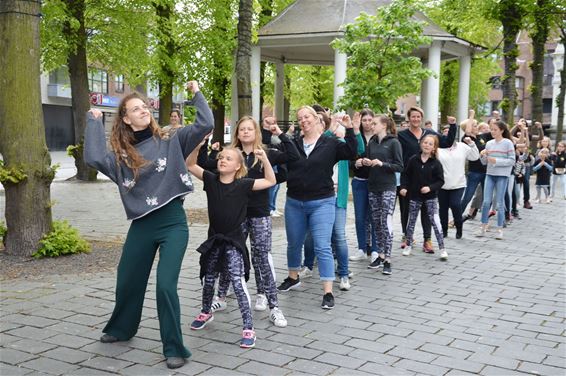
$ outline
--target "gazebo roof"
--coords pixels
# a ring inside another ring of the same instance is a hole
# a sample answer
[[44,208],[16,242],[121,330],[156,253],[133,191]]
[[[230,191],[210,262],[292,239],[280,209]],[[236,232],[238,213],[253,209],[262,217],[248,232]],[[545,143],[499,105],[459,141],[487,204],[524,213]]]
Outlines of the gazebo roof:
[[[328,45],[332,40],[342,36],[345,25],[354,22],[361,12],[375,14],[376,8],[390,4],[391,0],[297,0],[259,30],[259,45],[262,51],[262,59],[268,61],[283,61],[289,63],[301,64],[332,65],[334,60],[334,50]],[[424,35],[429,36],[434,40],[444,41],[442,59],[447,60],[468,54],[472,51],[477,51],[478,47],[445,31],[421,13],[416,13],[414,17],[418,20],[425,21]],[[414,52],[416,56],[426,57],[427,45]]]

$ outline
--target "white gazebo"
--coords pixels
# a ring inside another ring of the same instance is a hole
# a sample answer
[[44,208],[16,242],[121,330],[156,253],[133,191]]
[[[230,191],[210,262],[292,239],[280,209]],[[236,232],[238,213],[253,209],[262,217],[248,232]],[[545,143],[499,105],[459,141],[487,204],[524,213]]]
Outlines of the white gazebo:
[[[340,85],[346,77],[347,56],[329,47],[332,41],[343,36],[345,25],[353,22],[362,11],[373,15],[378,7],[388,5],[390,0],[297,0],[259,30],[259,42],[252,48],[251,63],[252,102],[254,118],[260,119],[260,61],[275,63],[276,69],[275,98],[275,114],[279,119],[283,119],[283,104],[284,64],[335,65],[334,87],[334,104],[345,93]],[[460,59],[460,69],[458,99],[458,121],[467,118],[469,95],[471,58],[480,48],[443,30],[422,14],[416,13],[415,18],[426,22],[424,34],[432,38],[432,43],[418,48],[413,55],[420,57],[425,65],[435,73],[437,77],[432,77],[423,82],[421,94],[421,105],[426,114],[438,114],[439,104],[439,91],[440,61],[445,60]],[[233,120],[237,120],[237,103],[232,103]],[[429,116],[435,129],[437,126],[438,116]],[[233,101],[237,100],[237,95],[232,94]],[[237,85],[232,85],[234,91]]]

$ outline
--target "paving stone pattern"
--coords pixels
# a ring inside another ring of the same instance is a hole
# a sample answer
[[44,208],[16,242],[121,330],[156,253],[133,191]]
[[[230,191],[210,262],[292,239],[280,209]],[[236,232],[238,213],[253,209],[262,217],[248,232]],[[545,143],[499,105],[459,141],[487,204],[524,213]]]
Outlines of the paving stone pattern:
[[[191,331],[188,326],[199,310],[201,285],[198,279],[198,256],[194,250],[206,237],[206,224],[193,224],[190,228],[190,242],[179,281],[184,339],[193,354],[188,364],[174,372],[166,368],[162,355],[155,300],[155,273],[151,274],[141,325],[136,337],[125,343],[101,344],[98,339],[113,307],[115,273],[107,272],[85,275],[50,276],[42,280],[19,279],[1,282],[0,375],[169,375],[442,375],[513,375],[517,374],[566,375],[565,304],[565,237],[566,201],[558,200],[551,204],[539,204],[532,210],[521,210],[522,220],[516,220],[505,232],[505,240],[499,242],[491,237],[477,239],[471,234],[479,224],[477,220],[466,223],[462,240],[456,240],[452,229],[446,242],[449,259],[445,262],[419,251],[420,241],[412,257],[401,257],[399,247],[399,213],[395,213],[396,234],[392,264],[394,274],[387,276],[366,268],[368,262],[350,262],[350,269],[355,273],[350,291],[342,292],[335,283],[336,309],[327,312],[320,308],[322,293],[318,278],[304,279],[299,290],[279,294],[280,305],[289,322],[288,328],[276,328],[268,321],[268,312],[254,312],[254,322],[258,338],[256,349],[240,350],[241,319],[235,298],[228,297],[228,310],[216,314],[213,322],[202,331]],[[66,218],[86,236],[92,239],[123,239],[128,227],[115,185],[107,181],[89,184],[57,181],[52,186],[55,218]],[[284,227],[275,225],[273,232],[273,254],[278,280],[285,278],[286,250]],[[197,183],[197,191],[186,199],[185,208],[204,208],[204,194]],[[351,253],[354,245],[353,209],[349,206],[347,233]],[[284,210],[284,186],[279,193],[279,209]],[[4,213],[4,195],[0,192],[0,211]],[[255,282],[249,281],[250,293],[255,294]]]

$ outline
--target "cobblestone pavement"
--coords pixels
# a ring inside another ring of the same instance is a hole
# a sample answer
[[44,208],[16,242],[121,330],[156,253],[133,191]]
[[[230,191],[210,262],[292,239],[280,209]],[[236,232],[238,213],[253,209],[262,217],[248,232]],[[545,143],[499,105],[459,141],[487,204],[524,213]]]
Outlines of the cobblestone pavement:
[[[191,223],[190,240],[179,283],[184,339],[193,354],[189,362],[175,373],[191,375],[421,375],[508,375],[519,374],[566,375],[565,298],[565,240],[566,200],[557,200],[550,204],[539,204],[532,210],[521,210],[522,220],[515,220],[505,233],[505,240],[497,241],[490,237],[478,239],[471,236],[478,224],[477,220],[466,223],[463,240],[456,240],[452,229],[446,242],[450,258],[445,262],[419,251],[408,257],[400,256],[398,212],[395,216],[396,239],[392,263],[393,273],[390,277],[366,268],[367,262],[350,262],[350,269],[354,272],[351,291],[340,291],[335,283],[336,308],[330,311],[321,310],[322,289],[316,278],[305,279],[300,289],[279,295],[280,305],[289,322],[287,328],[277,328],[270,324],[267,312],[254,312],[254,322],[258,338],[256,348],[249,350],[240,349],[241,319],[235,298],[228,297],[228,310],[216,314],[214,322],[201,331],[191,331],[188,326],[199,310],[201,289],[198,279],[198,257],[194,249],[206,237],[206,223]],[[113,307],[115,272],[52,276],[40,280],[18,279],[0,282],[0,375],[52,374],[57,375],[170,375],[162,357],[155,300],[155,274],[151,275],[139,332],[131,341],[115,344],[101,344],[98,339]],[[87,237],[94,239],[124,238],[128,225],[115,186],[107,181],[87,184],[60,180],[52,184],[52,197],[55,201],[54,217],[67,219]],[[279,220],[273,231],[273,254],[279,281],[285,277],[286,247],[284,228]],[[185,207],[192,209],[204,208],[204,193],[199,189],[186,200]],[[350,206],[347,228],[350,251],[354,246],[353,210]],[[283,186],[278,199],[282,210],[285,190]],[[4,212],[4,194],[0,191],[0,212]],[[250,293],[255,293],[255,283],[250,279]]]

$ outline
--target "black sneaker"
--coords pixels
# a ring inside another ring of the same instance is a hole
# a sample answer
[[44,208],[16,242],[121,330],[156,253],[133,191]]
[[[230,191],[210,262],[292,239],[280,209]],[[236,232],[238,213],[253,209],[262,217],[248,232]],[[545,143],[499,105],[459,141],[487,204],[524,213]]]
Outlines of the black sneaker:
[[322,303],[321,306],[324,309],[333,309],[335,304],[334,301],[334,297],[332,293],[326,293],[323,297]]
[[286,292],[287,291],[298,288],[301,284],[299,275],[296,279],[292,279],[291,277],[287,277],[277,288],[278,291]]
[[380,257],[377,257],[374,261],[367,266],[367,268],[372,269],[377,269],[383,266],[382,264],[384,260]]
[[389,275],[393,274],[392,273],[391,268],[391,263],[386,261],[383,263],[383,267],[382,274]]

